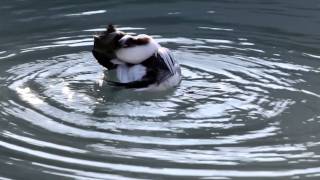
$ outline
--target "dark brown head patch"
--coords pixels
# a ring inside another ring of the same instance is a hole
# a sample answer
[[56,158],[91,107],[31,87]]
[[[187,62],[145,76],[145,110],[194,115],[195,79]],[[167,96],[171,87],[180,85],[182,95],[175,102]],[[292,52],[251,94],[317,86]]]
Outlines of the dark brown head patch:
[[149,43],[150,39],[146,37],[142,38],[134,39],[134,43],[137,45],[143,45]]
[[130,38],[126,39],[123,45],[124,48],[132,47],[140,45],[144,45],[148,43],[149,43],[149,38],[145,37],[144,38],[140,38],[128,37]]

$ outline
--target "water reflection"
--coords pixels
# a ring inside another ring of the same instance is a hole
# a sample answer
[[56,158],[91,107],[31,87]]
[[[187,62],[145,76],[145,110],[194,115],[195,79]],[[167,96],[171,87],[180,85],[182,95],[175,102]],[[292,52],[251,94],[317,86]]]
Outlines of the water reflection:
[[85,16],[99,14],[108,12],[105,10],[96,10],[94,11],[89,11],[78,13],[68,14],[64,16]]
[[[17,28],[2,27],[0,33],[12,31],[13,35],[3,36],[0,54],[1,71],[0,86],[0,137],[2,172],[1,177],[21,179],[17,170],[23,174],[27,168],[28,174],[53,178],[98,179],[198,179],[248,179],[317,178],[320,172],[317,165],[319,161],[318,142],[320,119],[318,77],[320,71],[314,33],[310,30],[306,36],[299,28],[290,29],[281,25],[283,18],[289,23],[292,17],[305,18],[298,13],[306,12],[310,26],[314,24],[314,16],[307,10],[299,7],[290,12],[284,3],[253,3],[235,4],[231,2],[213,2],[214,6],[205,2],[163,3],[146,2],[137,6],[135,2],[119,3],[114,1],[76,4],[56,2],[39,3],[43,10],[36,11],[24,1],[0,8],[5,12],[15,10],[9,13],[13,24],[28,20],[27,30],[17,33]],[[90,52],[92,44],[92,34],[103,30],[110,19],[119,24],[119,29],[133,34],[148,33],[164,46],[172,49],[175,56],[182,64],[183,80],[180,86],[173,90],[155,94],[121,89],[108,86],[104,81],[106,76],[112,78],[113,74],[106,71],[96,63]],[[266,19],[265,15],[280,17],[268,24],[252,17],[256,16]],[[143,5],[145,14],[139,13]],[[246,17],[246,21],[241,21],[240,17]],[[128,15],[122,19],[124,11]]]

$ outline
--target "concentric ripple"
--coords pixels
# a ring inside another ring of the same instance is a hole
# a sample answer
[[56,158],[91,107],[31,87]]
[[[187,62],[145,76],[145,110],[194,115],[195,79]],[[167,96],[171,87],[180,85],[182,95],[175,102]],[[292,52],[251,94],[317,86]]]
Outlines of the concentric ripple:
[[[295,179],[304,178],[317,179],[319,175],[320,145],[318,141],[320,125],[319,57],[314,51],[312,44],[303,44],[300,38],[290,39],[292,34],[257,26],[216,23],[214,26],[205,21],[208,16],[223,13],[206,8],[195,12],[205,14],[201,25],[193,24],[193,30],[185,34],[175,35],[164,28],[160,32],[148,26],[130,27],[120,26],[121,29],[130,33],[149,33],[164,46],[172,49],[174,56],[181,62],[183,78],[181,85],[175,89],[164,92],[138,92],[108,86],[103,80],[108,76],[113,78],[112,72],[108,72],[98,65],[91,54],[92,39],[91,33],[102,30],[100,26],[90,26],[77,31],[65,29],[57,34],[46,34],[42,36],[35,36],[36,42],[17,46],[21,49],[0,51],[1,76],[0,95],[0,178],[18,179],[30,177],[57,179],[61,178],[72,179],[255,179],[259,178],[278,179]],[[49,16],[56,19],[101,16],[110,12],[101,8],[72,10],[72,6],[61,7],[57,5],[49,10],[60,12],[60,15]],[[172,9],[160,17],[164,19],[181,18],[181,23],[193,22],[188,12],[188,2],[184,10]],[[216,3],[217,6],[227,6],[226,13],[232,9],[233,4]],[[148,17],[140,17],[152,23]],[[264,9],[264,13],[274,13]],[[153,7],[152,3],[144,6]]]

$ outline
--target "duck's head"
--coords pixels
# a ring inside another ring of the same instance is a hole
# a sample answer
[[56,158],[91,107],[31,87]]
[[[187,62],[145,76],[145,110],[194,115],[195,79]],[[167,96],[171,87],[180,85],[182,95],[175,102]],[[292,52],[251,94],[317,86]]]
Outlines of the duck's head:
[[119,42],[120,39],[125,36],[125,33],[117,30],[116,29],[113,25],[109,25],[106,30],[107,31],[104,31],[94,35],[94,43],[93,52],[95,53],[99,53],[100,55],[107,56],[104,58],[108,59],[111,59],[115,57],[115,51],[117,48],[118,50],[120,45]]
[[142,34],[135,36],[129,35],[125,35],[121,38],[120,38],[118,42],[119,44],[117,49],[115,53],[117,58],[127,63],[136,64],[138,64],[152,56],[153,54],[157,52],[157,51],[160,46],[152,37],[144,34]]

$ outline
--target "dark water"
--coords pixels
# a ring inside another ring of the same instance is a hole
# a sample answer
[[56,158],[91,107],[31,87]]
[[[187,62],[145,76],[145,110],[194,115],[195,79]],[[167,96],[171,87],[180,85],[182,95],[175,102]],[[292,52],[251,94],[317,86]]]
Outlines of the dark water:
[[[226,0],[204,1],[154,1],[140,0],[109,1],[59,0],[52,1],[34,0],[2,0],[0,6],[0,179],[237,179],[320,179],[320,1],[276,0],[260,1],[248,0],[240,1]],[[116,23],[121,30],[132,33],[144,33],[152,35],[164,46],[170,48],[183,67],[183,81],[177,89],[156,94],[127,91],[111,88],[102,83],[105,72],[91,56],[92,34],[103,29],[107,23]]]

